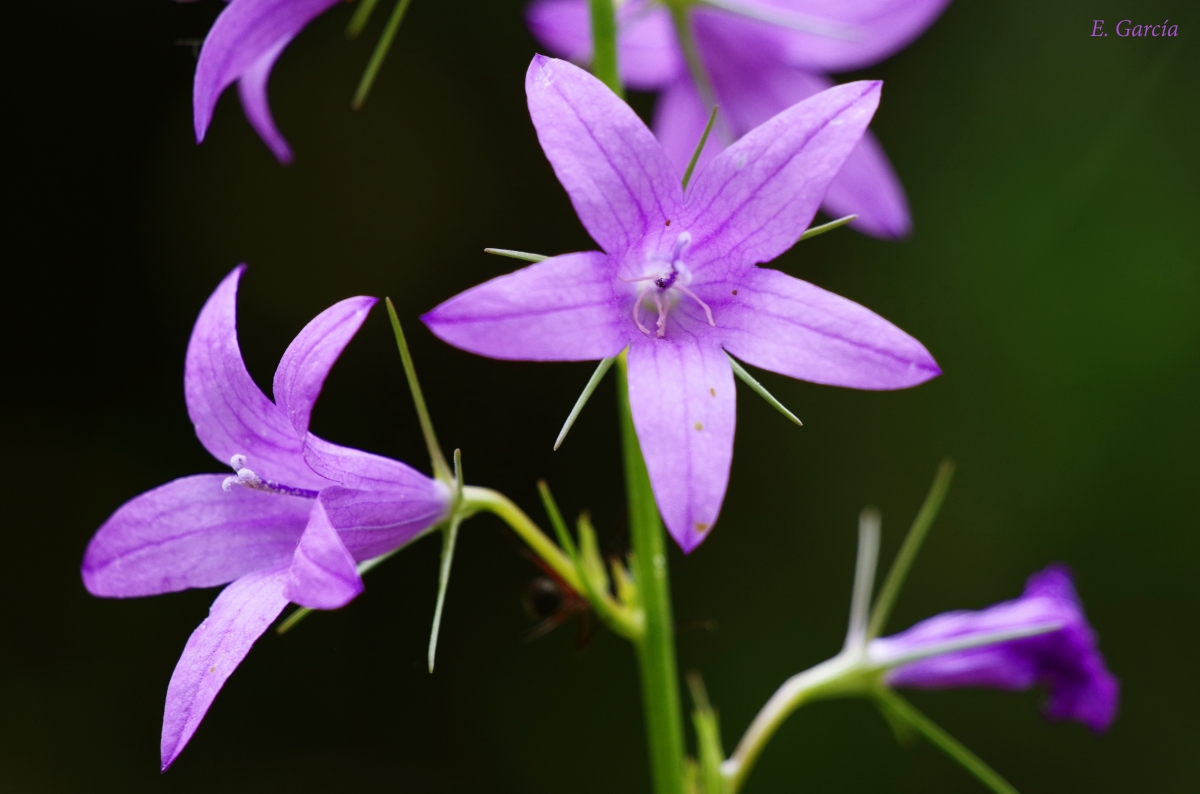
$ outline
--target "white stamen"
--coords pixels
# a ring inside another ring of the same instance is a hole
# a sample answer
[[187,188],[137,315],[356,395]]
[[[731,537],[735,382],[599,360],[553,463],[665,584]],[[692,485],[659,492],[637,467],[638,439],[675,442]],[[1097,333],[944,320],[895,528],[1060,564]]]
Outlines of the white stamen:
[[245,455],[239,454],[234,454],[230,460],[230,466],[235,471],[245,468],[247,464],[247,459]]
[[653,296],[655,304],[658,309],[659,313],[656,323],[657,333],[657,338],[663,338],[665,335],[665,322],[668,312],[668,305],[657,292]]
[[715,322],[710,307],[696,295],[685,287],[677,283],[675,287],[696,301],[704,310],[706,314],[709,325],[715,328]]
[[232,476],[224,479],[222,486],[223,491],[230,492],[232,488],[232,486],[239,483],[238,477],[232,477]]
[[[646,335],[650,335],[650,331],[640,322],[640,306],[647,292],[651,289],[653,284],[643,287],[633,305],[633,319],[638,328]],[[653,277],[647,277],[647,279],[638,279],[641,280],[647,280]]]

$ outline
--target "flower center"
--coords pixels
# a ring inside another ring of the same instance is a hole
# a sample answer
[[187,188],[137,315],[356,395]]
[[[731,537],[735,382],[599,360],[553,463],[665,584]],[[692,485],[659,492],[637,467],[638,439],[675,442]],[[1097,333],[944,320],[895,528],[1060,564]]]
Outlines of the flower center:
[[703,308],[709,325],[716,327],[710,307],[688,288],[693,276],[682,258],[683,251],[691,243],[691,235],[685,231],[678,235],[673,252],[666,261],[652,257],[646,261],[653,269],[652,273],[628,280],[633,283],[644,282],[633,304],[632,317],[639,330],[649,336],[652,332],[641,322],[641,310],[644,304],[651,304],[657,312],[655,335],[659,338],[665,337],[667,317],[679,294],[687,296]]
[[237,454],[230,459],[230,464],[237,476],[227,477],[222,484],[223,491],[229,492],[234,485],[249,489],[282,495],[311,499],[317,499],[319,492],[307,489],[298,488],[274,482],[261,478],[253,471],[246,467],[247,459],[245,455]]

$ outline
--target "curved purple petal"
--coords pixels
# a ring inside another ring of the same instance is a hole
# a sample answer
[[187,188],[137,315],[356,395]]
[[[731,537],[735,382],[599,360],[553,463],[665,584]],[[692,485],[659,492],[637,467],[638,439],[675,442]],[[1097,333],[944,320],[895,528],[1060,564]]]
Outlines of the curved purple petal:
[[592,75],[566,62],[537,55],[531,63],[526,76],[526,88],[531,116],[543,149],[588,233],[609,254],[621,256],[646,232],[677,216],[682,203],[680,177],[671,166],[652,134],[628,106]]
[[223,465],[230,465],[232,456],[246,456],[245,466],[263,478],[293,487],[319,490],[326,482],[308,468],[303,459],[303,434],[298,434],[282,411],[263,394],[247,372],[239,349],[236,326],[236,299],[238,282],[245,266],[240,264],[223,280],[201,310],[190,340],[185,365],[185,395],[189,414],[201,442]]
[[319,499],[332,525],[355,560],[362,561],[398,548],[448,517],[451,501],[450,488],[400,462],[354,449],[339,446],[310,435],[306,450],[307,459],[314,469],[340,484],[326,488]]
[[[618,36],[618,64],[623,84],[638,90],[655,90],[673,81],[686,70],[682,52],[678,45],[668,8],[648,0],[630,0],[619,5],[617,12]],[[581,65],[590,64],[592,57],[590,13],[587,0],[539,0],[529,5],[526,12],[526,22],[535,37],[554,54]]]
[[688,195],[684,227],[691,230],[694,241],[691,255],[697,263],[719,260],[732,270],[770,261],[793,245],[812,220],[828,186],[861,137],[879,101],[881,83],[864,81],[837,86],[786,109],[733,144],[694,177]]
[[267,86],[271,72],[277,60],[290,41],[285,39],[266,52],[251,66],[242,75],[238,82],[239,97],[246,117],[252,127],[280,162],[286,165],[292,162],[293,154],[289,145],[276,126],[267,96]]
[[878,315],[852,301],[773,269],[757,268],[729,281],[731,302],[724,309],[718,331],[723,332],[723,345],[730,353],[755,366],[814,383],[864,389],[898,389],[917,385],[941,373],[936,363],[921,343]]
[[887,679],[892,685],[922,688],[942,688],[974,686],[1019,690],[1041,683],[1050,689],[1046,712],[1051,718],[1079,720],[1096,731],[1106,730],[1115,716],[1120,686],[1098,650],[1096,636],[1085,617],[1067,570],[1060,566],[1052,566],[1030,577],[1022,597],[978,611],[950,612],[922,621],[903,633],[871,642],[870,656],[882,662],[948,640],[1054,623],[1063,627],[1057,631],[939,655],[900,665],[888,673]]
[[527,360],[595,360],[615,355],[626,345],[614,286],[615,278],[607,256],[599,252],[582,252],[558,256],[493,279],[443,302],[421,318],[436,336],[461,349],[495,358]]
[[241,577],[223,590],[212,605],[209,615],[191,635],[175,669],[168,687],[161,742],[161,759],[164,772],[178,756],[192,736],[226,680],[245,657],[254,643],[266,630],[288,603],[283,593],[289,570],[286,566],[255,572]]
[[845,72],[867,67],[892,55],[907,46],[940,16],[951,0],[737,0],[745,5],[771,10],[777,9],[805,15],[815,20],[825,20],[845,29],[846,35],[824,35],[785,28],[788,61],[797,67],[826,72]]
[[833,218],[854,214],[860,216],[849,225],[859,231],[879,238],[896,239],[906,237],[913,228],[907,200],[903,187],[890,162],[874,135],[868,130],[847,159],[836,177],[830,184],[821,208]]
[[377,300],[371,297],[358,296],[341,301],[325,310],[305,326],[285,351],[274,376],[273,390],[277,405],[288,418],[297,434],[302,437],[307,432],[311,417],[311,413],[328,373],[346,346],[357,332]]
[[184,477],[147,492],[127,502],[102,525],[88,545],[82,568],[83,583],[93,595],[111,597],[134,597],[223,584],[255,570],[287,563],[306,524],[314,501],[234,487],[227,492],[222,489],[224,474]]
[[313,609],[335,609],[343,607],[363,591],[364,587],[353,558],[330,522],[324,506],[318,501],[311,513],[309,522],[296,548],[284,595],[291,602]]
[[730,363],[720,348],[675,332],[664,339],[645,338],[632,342],[628,356],[629,397],[633,420],[659,508],[667,528],[686,554],[706,538],[718,517],[727,487],[732,458],[736,413],[736,396]]
[[[194,82],[193,99],[194,120],[197,142],[203,140],[218,99],[225,88],[251,70],[264,67],[264,57],[285,47],[307,24],[340,0],[234,0],[220,14],[205,39],[198,61]],[[261,79],[265,90],[266,74],[262,73],[253,79]],[[264,70],[269,73],[273,58]]]

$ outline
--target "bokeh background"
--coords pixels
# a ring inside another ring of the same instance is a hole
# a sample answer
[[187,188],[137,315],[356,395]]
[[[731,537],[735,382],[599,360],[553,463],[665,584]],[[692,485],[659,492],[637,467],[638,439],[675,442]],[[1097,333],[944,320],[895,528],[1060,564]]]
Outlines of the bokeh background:
[[[194,53],[176,40],[201,38],[223,4],[130,0],[118,3],[19,4],[8,12],[7,69],[3,431],[5,499],[0,596],[0,790],[17,792],[404,791],[636,792],[649,790],[636,673],[629,647],[608,633],[578,651],[571,627],[530,643],[520,596],[537,572],[492,518],[472,520],[459,544],[436,675],[423,666],[436,585],[437,542],[423,541],[369,575],[367,593],[341,612],[314,616],[287,636],[267,634],[229,682],[186,752],[165,776],[158,773],[158,739],[164,690],[184,641],[204,616],[215,590],[128,601],[92,599],[77,570],[90,534],[124,500],[178,475],[222,469],[194,439],[180,388],[185,347],[196,312],[224,273],[247,260],[240,305],[241,340],[251,372],[265,386],[286,343],[320,309],[351,294],[391,295],[405,321],[443,443],[462,448],[469,481],[502,489],[540,518],[533,481],[548,477],[566,510],[591,509],[610,553],[627,544],[611,382],[602,388],[558,454],[549,447],[592,366],[499,363],[443,346],[416,321],[422,310],[516,264],[481,253],[487,245],[559,254],[591,245],[538,149],[524,106],[522,76],[536,45],[522,28],[519,0],[415,2],[365,110],[352,114],[348,103],[385,14],[355,43],[342,36],[352,7],[338,7],[313,24],[283,56],[270,87],[275,114],[298,154],[294,167],[280,168],[248,127],[231,91],[221,102],[207,143],[194,145],[189,112]],[[1120,717],[1106,736],[1039,717],[1039,695],[973,691],[912,694],[915,703],[1005,774],[1022,792],[1188,792],[1200,789],[1197,676],[1200,310],[1199,18],[1187,0],[957,3],[909,50],[859,75],[887,81],[875,128],[908,188],[917,233],[898,245],[839,231],[799,245],[777,267],[867,305],[923,340],[946,375],[906,393],[862,393],[761,376],[807,423],[799,430],[743,390],[732,482],[720,525],[697,553],[672,558],[681,666],[703,672],[730,746],[781,680],[838,650],[848,606],[856,515],[868,503],[884,511],[884,561],[894,552],[943,455],[959,463],[953,491],[899,602],[892,630],[944,609],[980,607],[1019,594],[1026,575],[1055,560],[1068,562],[1123,692]],[[794,716],[766,752],[746,792],[976,792],[984,789],[927,743],[902,749],[868,704],[843,701],[813,705]],[[383,312],[376,311],[333,372],[314,421],[320,435],[424,465],[422,443]],[[1089,38],[1093,18],[1178,21],[1177,39]]]

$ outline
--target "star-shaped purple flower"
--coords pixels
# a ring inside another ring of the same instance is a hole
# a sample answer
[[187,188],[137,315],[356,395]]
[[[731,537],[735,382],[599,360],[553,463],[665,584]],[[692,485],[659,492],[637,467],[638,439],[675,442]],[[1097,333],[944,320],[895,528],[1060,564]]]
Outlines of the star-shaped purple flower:
[[201,474],[175,480],[130,500],[106,521],[89,543],[82,567],[83,582],[94,596],[135,597],[230,583],[213,603],[209,617],[191,635],[168,687],[161,747],[163,769],[170,765],[189,740],[226,679],[289,602],[320,609],[341,608],[364,589],[355,564],[394,550],[448,517],[451,500],[449,488],[396,461],[331,444],[308,433],[309,417],[327,374],[376,301],[362,296],[338,302],[311,321],[288,347],[274,376],[275,403],[259,390],[245,368],[238,345],[235,321],[237,285],[244,266],[227,276],[202,309],[189,343],[185,371],[185,397],[199,440],[219,461],[232,465],[235,475]]
[[[702,156],[702,164],[727,145],[793,104],[831,87],[826,73],[858,70],[883,60],[909,44],[939,16],[950,0],[714,0],[693,4],[688,11],[699,57],[710,79],[722,119]],[[657,0],[631,0],[617,4],[619,66],[623,82],[635,89],[661,91],[654,119],[654,130],[672,162],[682,171],[691,156],[709,116],[680,48],[667,5]],[[868,131],[829,187],[822,206],[833,217],[858,214],[854,225],[864,233],[887,238],[903,237],[912,229],[903,188],[877,139]],[[526,12],[530,30],[551,52],[579,63],[590,63],[592,46],[588,0],[536,0]]]
[[921,653],[925,649],[978,636],[1048,625],[1059,625],[1059,630],[995,644],[955,651],[899,665],[887,673],[886,681],[893,686],[934,689],[969,686],[1022,690],[1041,684],[1050,691],[1045,713],[1052,718],[1078,720],[1098,732],[1107,729],[1115,717],[1120,687],[1098,650],[1096,636],[1086,618],[1066,567],[1052,566],[1031,576],[1021,597],[978,611],[950,612],[930,618],[897,635],[874,640],[867,651],[870,658],[879,663]]
[[221,93],[236,80],[242,106],[249,122],[269,148],[282,163],[290,163],[293,157],[291,148],[275,124],[267,98],[267,84],[273,67],[287,45],[316,17],[337,4],[340,0],[232,0],[213,25],[201,49],[194,80],[193,99],[194,121],[197,143],[202,142]]
[[838,86],[794,106],[743,137],[695,175],[685,196],[678,173],[650,132],[627,105],[588,73],[566,62],[536,56],[527,73],[526,86],[530,111],[542,146],[586,229],[603,250],[561,255],[482,284],[438,306],[423,318],[436,335],[455,346],[494,358],[551,361],[602,359],[628,348],[629,397],[635,425],[661,513],[671,533],[686,552],[698,546],[715,522],[727,487],[735,427],[735,390],[728,352],[756,366],[812,382],[866,389],[904,389],[941,372],[922,344],[864,307],[774,270],[757,268],[792,247],[813,217],[828,184],[860,138],[879,100],[880,83],[862,82]]

